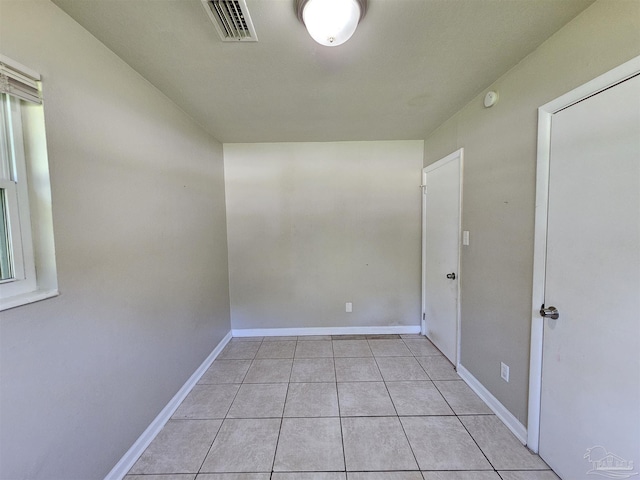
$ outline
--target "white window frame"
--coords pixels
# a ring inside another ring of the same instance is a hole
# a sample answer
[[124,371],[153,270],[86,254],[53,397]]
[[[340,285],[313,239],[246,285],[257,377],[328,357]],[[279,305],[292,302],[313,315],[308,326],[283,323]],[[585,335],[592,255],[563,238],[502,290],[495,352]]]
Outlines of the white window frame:
[[4,299],[34,291],[37,287],[29,205],[29,201],[20,104],[20,100],[14,97],[3,94],[0,109],[0,113],[7,123],[0,127],[4,138],[0,141],[4,150],[0,164],[0,189],[4,191],[8,239],[11,256],[10,260],[13,276],[6,280],[0,280],[0,297]]
[[[48,179],[48,162],[45,149],[36,148],[45,145],[42,106],[37,104],[39,93],[33,88],[29,91],[28,104],[22,92],[13,93],[6,83],[0,86],[0,153],[0,193],[4,199],[7,240],[11,273],[10,278],[0,279],[0,311],[52,297],[58,295],[51,211],[51,197]],[[0,73],[7,72],[11,75],[26,75],[35,86],[40,78],[38,74],[0,54]],[[29,185],[29,170],[47,171],[46,186],[40,179],[33,185]],[[32,210],[30,206],[30,193],[38,198],[38,209]],[[40,226],[36,235],[32,228],[32,222]],[[42,199],[46,200],[47,209],[42,208]],[[29,137],[37,137],[37,145],[33,144],[34,140]],[[34,122],[42,124],[34,129]],[[34,91],[38,95],[33,101]]]

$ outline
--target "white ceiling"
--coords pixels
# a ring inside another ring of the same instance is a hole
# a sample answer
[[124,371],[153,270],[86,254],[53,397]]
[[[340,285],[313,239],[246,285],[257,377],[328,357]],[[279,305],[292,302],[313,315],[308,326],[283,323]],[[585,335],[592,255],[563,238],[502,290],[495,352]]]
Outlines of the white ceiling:
[[201,124],[205,129],[221,142],[266,142],[422,139],[428,134],[590,4],[594,0],[369,0],[369,10],[352,39],[339,47],[322,47],[313,41],[295,15],[294,0],[246,0],[260,41],[253,43],[222,42],[199,0],[52,0]]

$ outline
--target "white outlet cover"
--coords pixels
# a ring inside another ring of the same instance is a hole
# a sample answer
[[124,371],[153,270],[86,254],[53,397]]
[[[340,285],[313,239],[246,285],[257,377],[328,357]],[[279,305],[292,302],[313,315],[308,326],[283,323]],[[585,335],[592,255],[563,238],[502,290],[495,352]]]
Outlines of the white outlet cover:
[[509,382],[509,366],[502,362],[501,363],[501,378],[507,382]]
[[351,313],[352,311],[352,302],[347,302],[345,307],[345,311],[348,313]]

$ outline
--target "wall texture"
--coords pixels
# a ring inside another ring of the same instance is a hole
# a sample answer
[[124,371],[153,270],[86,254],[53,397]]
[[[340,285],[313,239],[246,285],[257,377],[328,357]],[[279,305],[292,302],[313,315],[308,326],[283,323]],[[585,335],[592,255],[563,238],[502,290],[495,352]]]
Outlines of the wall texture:
[[[420,320],[420,174],[423,152],[423,141],[393,142],[293,143],[277,144],[224,144],[227,208],[232,325],[233,329],[418,325]],[[345,313],[345,302],[353,302],[353,313]]]
[[[526,426],[527,407],[531,308],[537,126],[537,108],[599,75],[640,54],[640,1],[600,0],[583,12],[451,118],[425,140],[425,166],[461,147],[465,149],[463,228],[470,231],[471,245],[463,248],[461,270],[462,325],[462,364]],[[490,109],[484,109],[482,100],[487,90],[498,90],[500,101]],[[500,377],[500,361],[510,365],[510,383],[505,383]]]
[[2,53],[42,74],[51,180],[60,297],[0,313],[0,479],[102,479],[230,329],[222,147],[171,102],[49,1],[0,0],[0,47]]

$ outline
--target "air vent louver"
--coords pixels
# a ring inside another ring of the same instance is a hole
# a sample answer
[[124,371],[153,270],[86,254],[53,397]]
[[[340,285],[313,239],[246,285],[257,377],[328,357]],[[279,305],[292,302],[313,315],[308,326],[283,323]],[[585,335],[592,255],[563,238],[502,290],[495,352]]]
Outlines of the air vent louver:
[[257,42],[257,36],[246,5],[246,0],[202,0],[204,7],[212,21],[222,40],[232,42],[242,41]]

